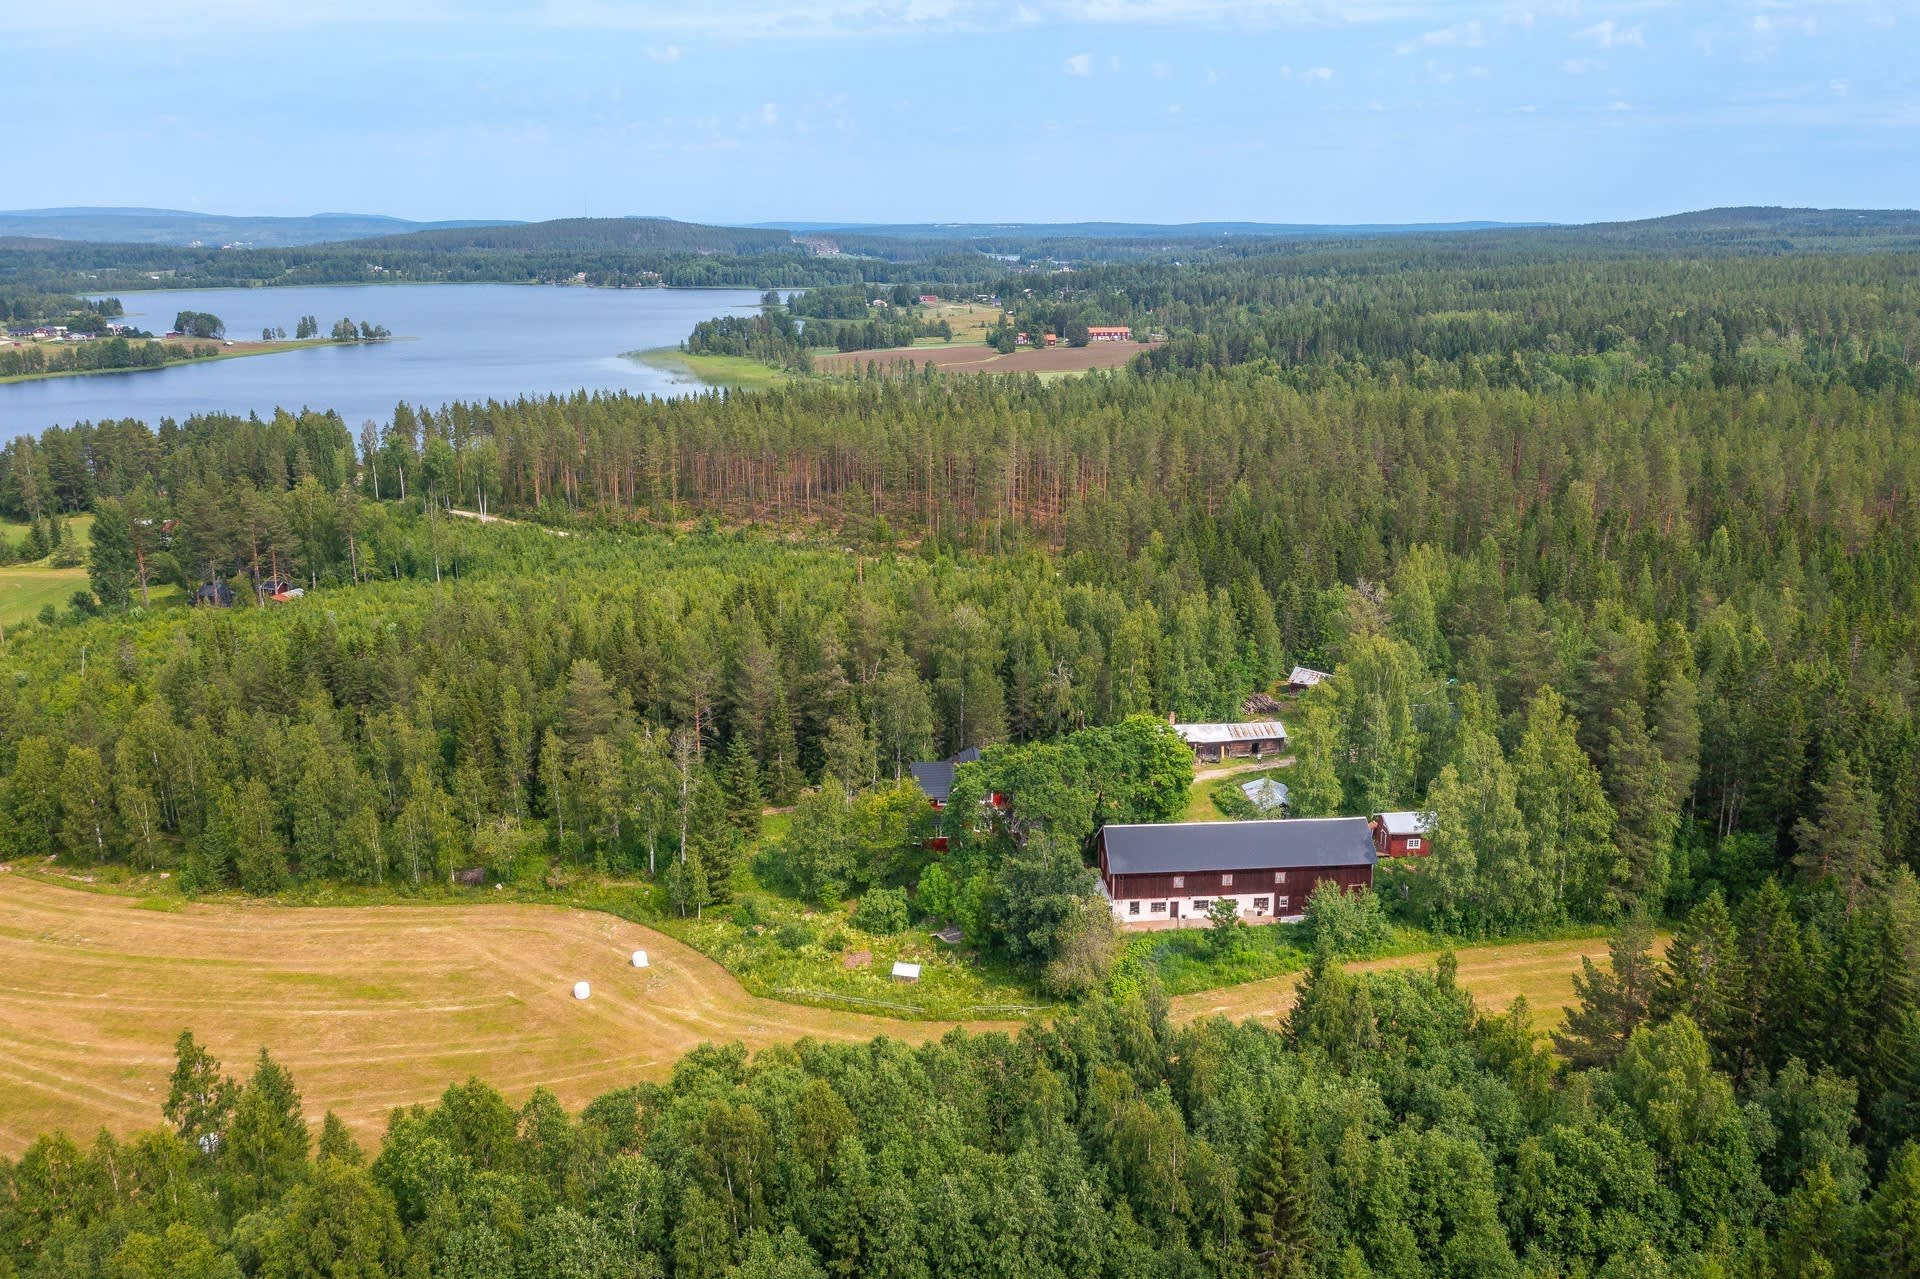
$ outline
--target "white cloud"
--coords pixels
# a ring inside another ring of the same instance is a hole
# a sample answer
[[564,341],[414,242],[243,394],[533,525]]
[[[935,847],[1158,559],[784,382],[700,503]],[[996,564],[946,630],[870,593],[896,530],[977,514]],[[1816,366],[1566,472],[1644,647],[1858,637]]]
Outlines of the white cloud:
[[1560,65],[1562,72],[1569,75],[1585,75],[1604,70],[1607,64],[1603,59],[1588,57],[1565,59]]
[[1331,67],[1320,66],[1305,69],[1300,74],[1300,78],[1303,83],[1310,84],[1331,84],[1335,78],[1335,73]]
[[1536,113],[1538,109],[1535,104],[1523,104],[1512,109],[1517,113],[1532,114]]
[[652,61],[659,63],[674,63],[679,61],[683,55],[680,46],[670,44],[662,47],[648,46],[646,50],[646,56]]
[[1593,42],[1602,48],[1627,47],[1644,47],[1645,41],[1644,26],[1639,24],[1628,27],[1619,26],[1613,19],[1609,18],[1575,32],[1575,38]]
[[1403,56],[1424,48],[1462,47],[1475,49],[1485,45],[1485,36],[1481,21],[1474,19],[1465,23],[1427,31],[1415,39],[1404,41],[1395,46],[1395,53]]
[[1067,57],[1063,64],[1063,69],[1068,76],[1086,77],[1091,75],[1093,54],[1089,53],[1082,53]]
[[757,114],[758,121],[764,126],[772,127],[778,123],[779,113],[777,104],[770,102],[762,104]]
[[1631,105],[1627,102],[1623,100],[1616,100],[1609,103],[1607,110],[1611,112],[1625,112],[1631,110]]
[[1834,79],[1828,84],[1829,92],[1836,97],[1846,97],[1850,91],[1850,83],[1844,79]]
[[1153,77],[1157,79],[1167,79],[1171,74],[1171,69],[1166,63],[1156,62],[1151,65],[1150,70]]

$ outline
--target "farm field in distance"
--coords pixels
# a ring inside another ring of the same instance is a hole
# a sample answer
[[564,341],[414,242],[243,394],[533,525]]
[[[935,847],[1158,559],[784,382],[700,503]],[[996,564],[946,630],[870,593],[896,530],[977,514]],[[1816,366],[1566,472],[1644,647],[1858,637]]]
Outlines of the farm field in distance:
[[983,344],[963,344],[957,340],[954,344],[937,343],[932,345],[819,355],[814,358],[814,367],[821,372],[849,372],[867,367],[870,362],[889,368],[904,364],[934,364],[944,372],[1067,374],[1122,367],[1135,356],[1149,349],[1151,344],[1132,342],[1095,342],[1079,348],[1060,346],[1043,350],[1021,349],[1005,355]]
[[[62,1126],[80,1138],[102,1126],[122,1135],[158,1123],[176,1034],[189,1027],[231,1071],[241,1072],[262,1045],[292,1070],[313,1119],[331,1108],[364,1139],[375,1139],[392,1107],[435,1099],[447,1085],[477,1075],[518,1101],[543,1084],[571,1108],[636,1079],[665,1079],[677,1058],[700,1043],[740,1041],[755,1049],[801,1038],[860,1040],[882,1034],[912,1043],[935,1039],[954,1026],[801,1006],[751,996],[721,966],[665,935],[604,913],[521,904],[311,908],[225,903],[180,905],[64,887],[16,873],[0,881],[0,1014],[10,1033],[0,1048],[0,1155],[19,1151],[39,1132]],[[1496,1010],[1525,993],[1543,1027],[1559,1019],[1582,955],[1605,955],[1605,939],[1480,946],[1460,951],[1459,982]],[[1282,1017],[1291,1005],[1297,974],[1174,999],[1175,1016]],[[1411,966],[1431,961],[1425,953],[1356,967]],[[592,983],[589,1001],[569,995],[576,979]],[[629,966],[635,948],[649,951],[649,970]],[[971,1028],[1017,1030],[1017,1023],[973,1022]]]

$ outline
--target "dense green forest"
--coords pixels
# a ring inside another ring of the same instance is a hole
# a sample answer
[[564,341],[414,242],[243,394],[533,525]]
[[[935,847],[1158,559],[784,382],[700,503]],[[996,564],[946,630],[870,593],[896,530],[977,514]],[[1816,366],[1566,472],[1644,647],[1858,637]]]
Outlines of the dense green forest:
[[[315,879],[430,894],[468,867],[502,878],[532,859],[657,880],[680,912],[724,902],[743,876],[895,923],[914,912],[960,923],[969,941],[1086,1008],[1019,1039],[691,1057],[669,1085],[616,1095],[573,1120],[539,1097],[517,1114],[477,1084],[395,1124],[370,1164],[331,1129],[311,1163],[289,1083],[269,1062],[231,1089],[190,1056],[165,1134],[84,1150],[51,1138],[11,1169],[0,1224],[22,1274],[146,1274],[141,1257],[200,1248],[203,1274],[326,1273],[326,1248],[361,1248],[362,1273],[980,1274],[1804,1275],[1913,1273],[1920,1117],[1920,434],[1920,279],[1878,226],[1816,255],[1681,221],[1656,254],[1605,233],[1227,248],[1201,262],[1139,261],[997,276],[994,291],[1169,333],[1136,368],[1073,380],[878,374],[667,402],[604,395],[398,409],[356,434],[333,413],[84,424],[13,440],[0,455],[0,514],[36,522],[91,511],[90,593],[7,638],[0,694],[0,847],[173,874],[190,889],[270,893]],[[1620,936],[1548,1055],[1514,1015],[1474,1011],[1449,975],[1351,977],[1321,959],[1287,1030],[1168,1025],[1149,981],[1120,971],[1085,853],[1100,820],[1172,817],[1184,801],[1162,717],[1232,719],[1298,662],[1333,678],[1285,706],[1295,813],[1429,812],[1433,855],[1381,873],[1376,900],[1399,919],[1460,938],[1610,923]],[[927,846],[930,813],[897,779],[907,761],[974,745],[941,849]],[[834,322],[852,290],[709,331],[712,342],[799,348],[794,311]],[[233,608],[152,608],[165,582],[230,590]],[[758,840],[764,803],[797,805],[777,840]],[[1656,960],[1650,921],[1675,929]]]

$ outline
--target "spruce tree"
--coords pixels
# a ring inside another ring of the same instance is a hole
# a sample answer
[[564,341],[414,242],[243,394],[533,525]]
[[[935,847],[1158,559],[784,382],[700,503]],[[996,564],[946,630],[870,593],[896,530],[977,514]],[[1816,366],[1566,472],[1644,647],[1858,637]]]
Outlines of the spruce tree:
[[317,1145],[316,1158],[322,1160],[331,1159],[357,1167],[365,1162],[364,1152],[345,1125],[331,1109],[324,1114],[322,1129]]
[[182,1140],[209,1157],[219,1151],[231,1119],[238,1090],[233,1080],[220,1074],[220,1063],[186,1030],[182,1030],[175,1044],[176,1063],[169,1079],[169,1093],[162,1112]]
[[1313,1220],[1314,1196],[1306,1155],[1291,1125],[1282,1118],[1270,1122],[1263,1142],[1248,1173],[1244,1207],[1246,1243],[1254,1274],[1265,1279],[1291,1279],[1311,1273],[1310,1258],[1314,1244]]
[[283,1192],[307,1174],[309,1132],[302,1113],[301,1099],[290,1074],[262,1048],[253,1074],[238,1096],[224,1152],[222,1186],[224,1199],[236,1217],[276,1201]]
[[721,783],[726,802],[728,819],[741,834],[751,837],[758,834],[765,800],[760,780],[760,770],[746,733],[736,732],[729,743],[721,769]]
[[1713,1048],[1718,1064],[1725,1066],[1734,1059],[1741,1041],[1741,1016],[1747,991],[1734,924],[1717,887],[1695,907],[1675,935],[1666,955],[1666,970],[1659,979],[1653,1009],[1663,1019],[1682,1012],[1693,1019]]
[[1889,1162],[1885,1176],[1867,1204],[1861,1222],[1856,1260],[1859,1273],[1882,1279],[1920,1279],[1920,1145],[1908,1141]]
[[1857,907],[1868,888],[1878,882],[1884,872],[1883,841],[1879,799],[1869,781],[1857,774],[1846,753],[1836,757],[1822,785],[1815,819],[1802,818],[1793,829],[1798,848],[1794,861],[1806,881],[1833,886],[1850,908]]
[[1745,1078],[1756,1067],[1775,1071],[1798,1049],[1804,1030],[1800,995],[1805,984],[1800,924],[1793,917],[1787,894],[1770,876],[1742,907],[1737,930],[1744,990],[1729,1039],[1729,1064],[1737,1078]]

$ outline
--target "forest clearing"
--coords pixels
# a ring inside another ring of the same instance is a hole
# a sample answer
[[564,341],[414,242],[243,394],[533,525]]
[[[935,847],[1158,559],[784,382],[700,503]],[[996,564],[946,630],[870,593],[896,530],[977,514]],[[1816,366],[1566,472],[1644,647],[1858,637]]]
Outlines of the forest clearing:
[[[665,1080],[677,1058],[701,1043],[741,1042],[754,1049],[803,1038],[860,1041],[880,1034],[914,1043],[939,1038],[953,1023],[903,1020],[756,999],[714,961],[661,933],[602,913],[521,904],[318,908],[226,903],[184,905],[66,888],[15,873],[0,879],[0,1016],[10,1031],[0,1060],[0,1152],[16,1153],[38,1133],[59,1126],[81,1137],[102,1126],[122,1136],[157,1122],[177,1033],[188,1027],[220,1058],[239,1063],[267,1044],[300,1080],[313,1119],[332,1108],[364,1140],[376,1139],[392,1107],[433,1100],[449,1084],[477,1075],[517,1102],[542,1083],[571,1108],[634,1080]],[[1539,1018],[1557,1020],[1582,955],[1604,955],[1605,939],[1481,946],[1460,953],[1459,982],[1493,1011],[1525,993]],[[1297,975],[1176,998],[1175,1016],[1279,1017],[1290,1007]],[[1424,953],[1356,967],[1405,967],[1430,961]],[[577,1003],[568,991],[575,980],[589,981],[593,997]],[[631,969],[629,954],[646,948],[651,967]],[[1017,1030],[1017,1023],[973,1022],[970,1028]]]
[[856,372],[874,363],[891,370],[905,364],[935,364],[942,372],[1063,374],[1122,367],[1135,356],[1150,349],[1152,344],[1131,342],[1099,342],[1080,347],[1059,346],[1038,350],[1023,348],[1005,355],[984,344],[956,344],[933,345],[817,355],[814,359],[815,370],[830,373]]

